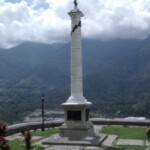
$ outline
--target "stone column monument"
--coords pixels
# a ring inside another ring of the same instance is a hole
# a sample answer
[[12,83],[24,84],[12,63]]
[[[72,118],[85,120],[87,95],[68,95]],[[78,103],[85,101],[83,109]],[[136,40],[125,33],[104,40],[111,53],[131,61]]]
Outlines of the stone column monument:
[[91,103],[87,101],[83,95],[83,79],[82,60],[82,54],[81,35],[81,17],[83,17],[84,16],[82,12],[78,9],[77,5],[77,1],[73,1],[75,5],[73,10],[72,10],[68,13],[71,18],[71,95],[68,100],[64,103],[61,105],[64,107],[65,115],[65,121],[64,125],[60,128],[60,135],[62,136],[66,136],[70,138],[83,138],[87,136],[92,135],[94,134],[93,130],[93,126],[89,121],[89,108],[91,104]]
[[64,123],[60,128],[60,134],[52,137],[48,140],[42,143],[47,144],[57,144],[84,145],[99,145],[106,137],[106,135],[96,135],[93,130],[93,125],[89,120],[89,109],[91,105],[91,101],[89,103],[83,95],[83,80],[82,59],[82,54],[81,33],[81,17],[83,17],[84,16],[82,12],[78,9],[78,5],[77,0],[75,0],[74,3],[74,9],[72,10],[68,13],[71,18],[71,95],[66,102],[62,104],[62,105],[64,109]]

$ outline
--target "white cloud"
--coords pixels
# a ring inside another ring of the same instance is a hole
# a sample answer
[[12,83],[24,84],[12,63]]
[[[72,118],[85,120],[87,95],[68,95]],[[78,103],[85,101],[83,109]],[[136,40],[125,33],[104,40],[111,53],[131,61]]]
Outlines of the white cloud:
[[[149,7],[150,0],[145,1],[139,0],[120,0],[122,1],[116,0],[107,0],[103,1],[101,0],[97,0],[97,5],[94,11],[94,7],[93,9],[93,13],[89,13],[85,20],[85,22],[84,26],[88,25],[84,30],[84,37],[104,39],[125,38],[140,38],[138,39],[145,38],[149,36],[150,36],[150,10],[150,5]],[[92,30],[91,30],[94,26],[95,28],[96,29]],[[91,6],[92,5],[92,1],[90,1]]]
[[[73,6],[73,0],[13,0],[13,4],[11,0],[0,0],[0,47],[9,47],[14,46],[24,41],[45,42],[43,43],[61,42],[68,41],[70,34],[70,19],[67,13]],[[78,0],[79,8],[84,12],[85,16],[82,20],[83,24],[82,29],[83,36],[86,38],[94,38],[103,40],[119,38],[137,38],[141,39],[150,36],[150,0],[142,1],[144,0],[87,0]]]

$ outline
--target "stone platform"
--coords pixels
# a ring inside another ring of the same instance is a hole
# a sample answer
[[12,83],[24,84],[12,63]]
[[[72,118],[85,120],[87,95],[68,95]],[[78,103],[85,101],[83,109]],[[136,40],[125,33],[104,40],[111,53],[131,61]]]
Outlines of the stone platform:
[[101,145],[101,144],[107,137],[107,135],[103,134],[95,134],[95,135],[91,137],[87,137],[83,139],[77,140],[70,139],[67,137],[62,137],[58,134],[54,135],[47,139],[42,142],[42,144],[51,145],[73,145],[88,146],[97,146]]

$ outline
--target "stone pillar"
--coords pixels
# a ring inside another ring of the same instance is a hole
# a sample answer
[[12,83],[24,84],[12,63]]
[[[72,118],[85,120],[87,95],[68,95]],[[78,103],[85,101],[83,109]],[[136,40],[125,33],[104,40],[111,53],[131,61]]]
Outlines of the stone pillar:
[[93,126],[91,122],[89,120],[89,108],[91,104],[91,103],[87,101],[85,97],[83,95],[83,80],[82,61],[82,54],[81,35],[81,17],[83,17],[84,16],[82,12],[76,7],[68,13],[71,18],[71,95],[68,100],[64,103],[62,105],[64,108],[64,113],[65,111],[64,118],[64,124],[61,126],[60,131],[60,136],[63,137],[67,137],[77,139],[82,139],[88,136],[92,136],[94,134],[93,130]]
[[83,16],[82,12],[78,11],[72,12],[69,13],[69,14],[71,18],[72,22],[71,40],[71,98],[76,99],[83,99],[83,80],[82,63],[82,58],[81,41],[81,19],[79,19]]
[[72,27],[71,34],[71,95],[68,100],[67,103],[87,103],[87,100],[84,98],[83,93],[83,78],[82,61],[82,54],[81,37],[81,17],[83,17],[84,16],[82,12],[78,9],[75,7],[76,8],[72,10],[68,13],[71,18],[71,29]]

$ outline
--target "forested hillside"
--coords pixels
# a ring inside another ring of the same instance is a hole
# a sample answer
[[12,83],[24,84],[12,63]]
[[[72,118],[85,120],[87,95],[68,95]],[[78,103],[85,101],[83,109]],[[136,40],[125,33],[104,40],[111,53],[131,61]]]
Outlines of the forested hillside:
[[[150,106],[150,62],[150,38],[142,41],[134,40],[119,40],[121,39],[110,41],[87,40],[83,39],[83,57],[84,79],[84,94],[87,99],[93,103],[92,110],[97,111],[106,116],[127,116],[131,115],[138,116],[145,116],[150,118],[150,110],[148,109]],[[40,96],[43,92],[46,96],[46,107],[52,109],[60,109],[61,108],[60,104],[68,98],[70,91],[69,83],[70,79],[70,43],[62,44],[52,44],[52,45],[36,43],[24,43],[16,47],[6,50],[0,50],[0,104],[0,119],[8,121],[19,120],[27,113],[35,109],[40,108],[41,104],[40,100]]]

